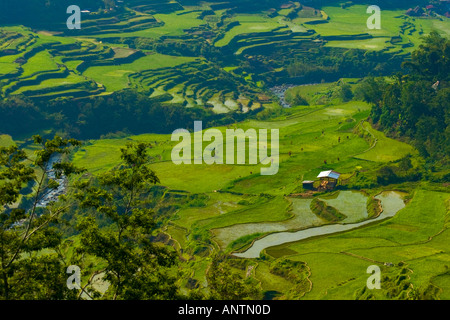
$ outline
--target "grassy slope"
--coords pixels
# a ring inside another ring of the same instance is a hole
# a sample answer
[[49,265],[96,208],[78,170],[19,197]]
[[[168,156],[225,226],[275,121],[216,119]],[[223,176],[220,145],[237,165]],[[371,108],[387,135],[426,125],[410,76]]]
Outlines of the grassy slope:
[[128,64],[107,66],[94,66],[87,69],[83,74],[85,76],[94,80],[99,83],[103,84],[109,92],[117,91],[129,87],[129,81],[128,76],[133,73],[154,69],[172,67],[195,60],[194,58],[169,56],[160,54],[150,54],[148,55]]
[[[153,146],[149,153],[154,157],[152,167],[164,185],[174,190],[186,190],[193,193],[205,193],[212,197],[206,208],[194,208],[182,209],[178,214],[176,224],[188,228],[197,222],[202,229],[220,228],[242,223],[286,220],[290,217],[288,204],[282,195],[291,193],[298,189],[302,179],[314,179],[323,168],[323,160],[327,159],[327,167],[350,174],[359,166],[369,168],[372,164],[363,160],[357,160],[352,156],[370,148],[366,141],[350,132],[340,132],[343,120],[358,114],[369,107],[359,101],[327,108],[315,107],[315,111],[304,114],[302,109],[298,108],[293,115],[273,121],[246,121],[236,126],[245,130],[249,128],[275,128],[280,130],[280,155],[281,162],[279,173],[273,176],[261,176],[259,172],[260,165],[174,165],[171,161],[171,149],[178,143],[170,141],[170,135],[160,135],[150,134],[130,137],[126,139],[113,139],[93,141],[76,153],[73,160],[76,165],[87,168],[91,173],[98,174],[113,167],[119,163],[119,148],[131,140],[151,142]],[[246,206],[238,206],[237,202],[246,196],[237,196],[226,193],[215,193],[216,189],[256,195],[263,193],[271,194],[276,197],[267,202]],[[224,132],[227,128],[218,128]],[[230,203],[225,207],[222,203]],[[342,136],[341,143],[337,141]]]
[[238,35],[249,33],[267,32],[275,29],[282,26],[277,19],[264,17],[265,16],[258,15],[237,15],[230,19],[230,22],[239,22],[239,25],[232,28],[226,33],[224,37],[215,43],[215,46],[220,47],[226,46],[230,41]]
[[[450,264],[450,257],[447,244],[450,234],[448,230],[449,214],[444,201],[449,201],[449,194],[445,193],[422,190],[417,191],[411,203],[402,210],[393,218],[376,225],[338,235],[328,236],[273,248],[267,250],[269,254],[277,255],[278,250],[289,250],[291,254],[290,259],[305,261],[311,268],[312,274],[313,290],[306,295],[306,299],[352,299],[355,290],[363,288],[367,279],[366,268],[374,263],[380,266],[385,262],[391,262],[395,264],[405,262],[413,271],[411,278],[413,285],[418,288],[427,285],[428,282],[446,271],[445,265]],[[437,279],[447,295],[450,288],[444,275]],[[348,253],[355,255],[351,257]]]
[[[448,20],[400,18],[404,10],[382,10],[382,30],[368,30],[366,26],[366,6],[356,5],[345,9],[331,6],[323,8],[326,15],[330,17],[329,23],[314,25],[303,24],[310,20],[323,20],[321,16],[311,16],[311,9],[300,11],[298,18],[288,21],[284,16],[289,10],[281,10],[279,16],[271,18],[263,14],[240,14],[225,18],[226,22],[238,22],[241,24],[226,31],[225,36],[213,44],[217,47],[225,46],[238,35],[271,31],[284,26],[283,30],[302,31],[313,29],[322,36],[339,35],[352,35],[364,33],[370,33],[377,38],[364,40],[330,40],[327,45],[348,48],[357,48],[379,50],[392,46],[395,52],[404,53],[409,52],[421,42],[420,37],[433,29],[438,29],[441,33],[449,35]],[[215,24],[211,18],[217,23],[224,11],[217,11],[215,16],[199,19],[200,12],[190,12],[193,8],[187,8],[183,11],[151,15],[140,13],[133,19],[142,20],[156,18],[162,25],[150,25],[144,30],[122,33],[119,28],[117,32],[105,34],[95,34],[95,30],[81,38],[56,36],[44,31],[36,33],[22,27],[1,27],[7,32],[18,32],[33,40],[28,43],[22,39],[14,41],[21,45],[25,45],[28,51],[42,44],[57,43],[64,45],[81,41],[85,44],[89,42],[102,48],[101,40],[105,41],[105,47],[120,47],[126,51],[127,45],[107,43],[120,36],[122,38],[137,37],[158,39],[164,36],[182,36],[195,37],[187,31],[192,28],[208,24],[215,30]],[[45,88],[47,93],[54,87],[56,93],[67,93],[92,90],[92,94],[99,94],[96,88],[83,88],[84,79],[71,76],[65,82],[58,71],[55,63],[66,65],[69,70],[75,71],[82,59],[66,60],[65,53],[50,55],[47,49],[43,49],[31,56],[23,66],[23,72],[19,77],[33,79],[38,75],[45,74],[53,80],[42,83],[26,83],[15,86],[13,94],[25,93],[34,96],[36,91]],[[172,57],[156,54],[151,57],[144,57],[133,62],[120,65],[90,67],[84,72],[84,76],[104,85],[109,92],[139,85],[127,78],[133,73],[165,67],[174,68],[184,62],[193,61],[190,57]],[[167,91],[158,87],[153,89],[158,93],[170,93],[173,97],[173,102],[196,104],[195,97],[186,97],[182,92],[186,89],[183,83],[170,83],[171,89]],[[19,65],[15,60],[23,56],[24,52],[0,57],[0,76],[17,72]],[[215,97],[220,93],[215,91],[210,103],[214,104],[217,113],[230,111]],[[386,42],[394,36],[402,35],[401,43],[394,46]],[[4,91],[15,85],[17,80],[5,80]],[[404,34],[400,34],[405,22],[411,23],[415,29],[406,29]],[[117,27],[125,25],[124,20],[113,24]],[[147,82],[152,83],[160,79],[149,77]],[[245,40],[238,51],[242,52],[245,47]],[[414,46],[402,48],[404,44],[414,44]],[[270,43],[272,38],[267,36],[266,42]],[[65,84],[71,84],[70,86],[60,87]]]
[[382,162],[386,162],[393,161],[409,154],[415,154],[416,152],[413,147],[409,145],[393,139],[386,137],[384,133],[375,130],[371,127],[369,123],[365,122],[362,125],[364,129],[372,135],[376,139],[376,143],[373,148],[368,151],[356,156],[356,158],[373,161]]
[[[441,21],[436,19],[408,18],[404,19],[400,17],[405,14],[405,10],[381,10],[381,30],[371,30],[367,28],[367,19],[371,16],[366,13],[367,6],[361,5],[355,5],[345,9],[332,6],[322,8],[330,16],[330,23],[308,26],[313,29],[318,33],[325,36],[334,36],[364,34],[365,33],[371,34],[375,38],[366,40],[348,40],[330,41],[327,46],[332,46],[348,48],[354,48],[370,50],[381,50],[391,45],[388,41],[392,37],[401,35],[403,39],[403,43],[411,42],[416,48],[421,42],[421,37],[427,34],[433,29],[437,30],[442,34],[448,36],[449,29],[447,20]],[[415,25],[416,31],[409,34],[409,29],[402,35],[401,26],[407,21]],[[401,50],[404,52],[411,52],[415,47],[411,47]],[[421,35],[420,31],[424,32]]]

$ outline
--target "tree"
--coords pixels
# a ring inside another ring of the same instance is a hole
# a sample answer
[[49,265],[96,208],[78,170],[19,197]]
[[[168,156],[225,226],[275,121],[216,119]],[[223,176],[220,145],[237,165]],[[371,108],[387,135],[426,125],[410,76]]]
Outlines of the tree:
[[411,69],[413,73],[417,76],[425,77],[435,81],[443,81],[449,79],[450,69],[450,42],[448,39],[444,38],[436,31],[432,31],[429,35],[423,38],[423,44],[419,46],[420,47],[411,54],[412,61],[404,63],[404,67]]
[[[178,296],[175,278],[169,275],[169,268],[175,265],[177,258],[176,252],[165,247],[157,246],[150,241],[150,237],[155,225],[152,209],[148,205],[149,200],[147,190],[153,185],[160,181],[148,165],[147,149],[150,145],[143,143],[129,144],[121,150],[122,165],[88,181],[84,180],[77,183],[77,191],[74,195],[83,209],[89,210],[92,214],[79,220],[78,228],[81,232],[81,246],[77,250],[80,264],[84,255],[91,255],[104,265],[105,280],[110,284],[103,298],[108,299],[153,299],[173,299]],[[96,222],[95,211],[106,216],[112,223],[106,228],[100,228]]]
[[350,101],[353,97],[353,94],[352,89],[350,85],[344,82],[342,82],[339,84],[340,90],[340,92],[339,92],[341,100],[345,102],[346,102]]
[[261,291],[259,287],[259,283],[256,279],[249,277],[244,278],[239,272],[233,271],[227,263],[226,258],[227,257],[220,253],[215,255],[207,273],[208,288],[211,290],[211,299],[226,300],[261,299]]
[[[48,189],[54,189],[58,187],[58,182],[47,178],[50,170],[55,170],[56,177],[82,172],[69,163],[63,162],[52,164],[52,156],[67,154],[71,146],[80,146],[80,141],[64,139],[57,136],[53,139],[44,141],[40,136],[33,136],[34,143],[41,148],[35,152],[35,159],[29,159],[25,151],[16,146],[0,147],[0,299],[69,299],[75,296],[66,288],[65,267],[64,262],[57,253],[58,247],[61,243],[61,235],[56,227],[61,215],[68,207],[63,203],[50,203],[46,208],[39,208],[38,204]],[[30,207],[9,208],[16,203],[27,184],[33,185],[33,190]],[[49,254],[42,253],[43,249],[51,249]]]
[[429,162],[440,162],[444,165],[448,160],[448,142],[450,138],[448,124],[450,89],[448,85],[448,80],[450,68],[450,40],[441,37],[437,32],[431,32],[429,36],[425,37],[423,43],[417,50],[413,52],[411,61],[404,63],[404,68],[410,72],[406,76],[398,72],[394,77],[392,82],[378,81],[372,78],[365,79],[358,88],[357,96],[372,104],[371,119],[378,127],[394,137],[406,137]]
[[295,106],[307,106],[309,105],[308,101],[304,98],[297,92],[295,96],[292,101],[292,104]]
[[24,133],[31,132],[48,124],[41,112],[31,100],[22,96],[14,96],[4,100],[0,100],[0,133],[7,133],[13,135],[23,135]]
[[388,166],[383,166],[385,167],[380,168],[377,173],[377,182],[381,185],[387,185],[398,182],[398,178],[394,171],[392,167]]

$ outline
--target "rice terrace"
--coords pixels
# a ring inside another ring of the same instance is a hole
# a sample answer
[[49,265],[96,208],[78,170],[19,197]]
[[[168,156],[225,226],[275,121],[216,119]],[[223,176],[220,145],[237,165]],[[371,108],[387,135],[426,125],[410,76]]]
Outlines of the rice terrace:
[[[93,0],[62,1],[50,0],[5,0],[0,5],[0,265],[0,300],[70,300],[74,299],[139,300],[446,300],[450,299],[450,128],[450,0],[388,1],[303,1]],[[79,284],[71,289],[66,286],[68,266],[76,266],[80,272]],[[379,289],[369,288],[370,266],[380,267]],[[370,27],[369,5],[379,7],[380,27]],[[75,22],[78,14],[65,10],[72,4],[79,8],[80,25],[69,28],[71,14]]]

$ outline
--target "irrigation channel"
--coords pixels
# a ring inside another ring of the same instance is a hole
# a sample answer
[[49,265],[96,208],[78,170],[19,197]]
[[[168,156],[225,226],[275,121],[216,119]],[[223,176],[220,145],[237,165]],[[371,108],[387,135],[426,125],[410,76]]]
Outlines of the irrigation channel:
[[386,191],[376,196],[381,202],[383,212],[376,218],[357,223],[324,225],[294,232],[281,232],[269,234],[269,235],[254,242],[251,247],[244,252],[240,253],[233,253],[234,256],[244,258],[259,258],[261,251],[267,248],[291,242],[295,242],[313,237],[332,234],[352,230],[371,223],[395,216],[397,212],[404,208],[405,206],[401,193],[393,191]]

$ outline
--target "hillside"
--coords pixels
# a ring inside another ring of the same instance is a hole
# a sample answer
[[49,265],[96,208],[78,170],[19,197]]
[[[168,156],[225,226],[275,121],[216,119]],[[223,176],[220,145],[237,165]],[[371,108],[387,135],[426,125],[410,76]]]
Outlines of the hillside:
[[[69,0],[4,0],[0,4],[0,300],[172,300],[184,302],[194,300],[214,301],[272,300],[450,300],[449,247],[450,180],[449,125],[450,19],[445,1],[367,1],[306,0],[302,1],[250,0],[201,1],[197,0],[80,0],[81,29],[67,28]],[[368,28],[368,5],[381,6],[381,29]],[[381,288],[373,289],[368,282],[370,270],[380,270]],[[163,310],[175,317],[175,308]]]
[[[246,112],[263,106],[270,107],[277,99],[267,94],[268,88],[285,83],[296,84],[336,80],[342,77],[361,77],[370,74],[385,75],[399,68],[401,63],[420,43],[420,37],[435,28],[445,35],[449,22],[443,18],[423,19],[407,16],[404,9],[384,10],[385,23],[382,30],[367,30],[365,22],[368,16],[364,5],[352,5],[344,8],[324,3],[315,8],[297,3],[283,6],[272,1],[261,2],[254,6],[246,2],[226,2],[219,5],[193,1],[167,2],[145,5],[138,1],[127,1],[109,6],[111,10],[102,10],[102,3],[80,4],[82,8],[89,7],[91,11],[82,14],[82,29],[69,31],[64,23],[67,16],[61,15],[62,24],[34,25],[32,18],[26,25],[32,27],[1,27],[0,63],[3,67],[0,76],[1,96],[6,97],[18,95],[47,100],[63,97],[81,97],[103,95],[127,88],[142,91],[155,98],[163,98],[168,103],[192,107],[211,108],[215,113]],[[46,7],[49,12],[60,12],[62,3]],[[30,10],[35,10],[40,1],[35,1],[35,6],[26,6]]]

